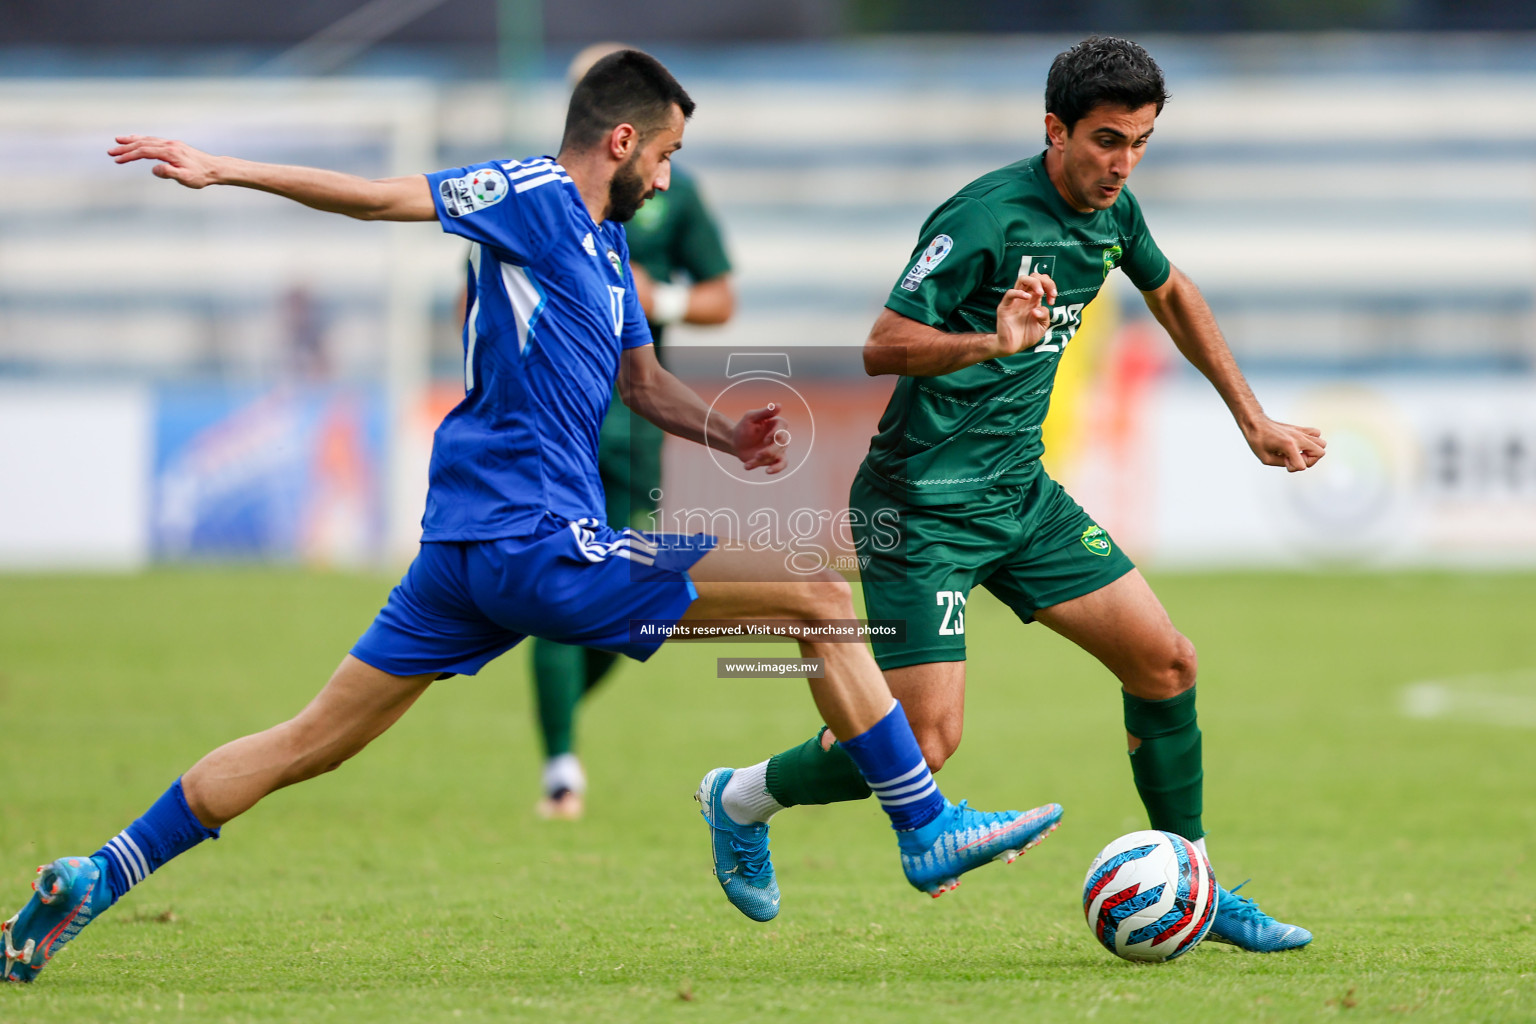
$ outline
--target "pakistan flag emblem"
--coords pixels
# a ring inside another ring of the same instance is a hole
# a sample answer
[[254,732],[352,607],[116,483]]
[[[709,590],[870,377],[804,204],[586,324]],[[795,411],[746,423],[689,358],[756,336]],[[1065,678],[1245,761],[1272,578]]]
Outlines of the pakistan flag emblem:
[[1102,250],[1102,257],[1103,273],[1106,280],[1110,271],[1116,267],[1123,254],[1122,246],[1117,245],[1113,245]]
[[1111,553],[1112,545],[1107,533],[1097,525],[1093,525],[1084,531],[1080,539],[1085,548],[1092,554],[1100,556],[1107,556]]

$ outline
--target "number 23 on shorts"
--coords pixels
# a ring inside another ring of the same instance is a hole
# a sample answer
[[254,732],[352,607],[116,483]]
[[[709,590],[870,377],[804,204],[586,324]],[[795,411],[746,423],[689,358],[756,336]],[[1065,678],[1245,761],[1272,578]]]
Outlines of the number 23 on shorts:
[[964,635],[964,607],[966,603],[966,596],[963,592],[942,590],[936,593],[936,604],[945,608],[938,630],[938,636]]

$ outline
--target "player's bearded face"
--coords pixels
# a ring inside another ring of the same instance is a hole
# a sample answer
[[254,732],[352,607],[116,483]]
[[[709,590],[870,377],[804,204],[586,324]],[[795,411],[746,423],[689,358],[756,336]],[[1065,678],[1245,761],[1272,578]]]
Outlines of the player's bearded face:
[[643,203],[655,194],[655,190],[640,172],[637,165],[642,150],[638,148],[615,172],[610,182],[607,219],[619,222],[626,222],[632,219]]

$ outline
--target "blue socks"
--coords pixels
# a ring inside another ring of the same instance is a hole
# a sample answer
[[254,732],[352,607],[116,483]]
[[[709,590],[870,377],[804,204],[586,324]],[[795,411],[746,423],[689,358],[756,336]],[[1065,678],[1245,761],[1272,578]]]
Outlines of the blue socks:
[[937,818],[944,808],[945,800],[934,781],[899,701],[895,701],[887,715],[865,733],[838,743],[854,762],[898,831],[909,831],[922,827]]
[[93,857],[105,862],[107,883],[114,903],[133,887],[166,862],[209,838],[218,838],[219,830],[205,827],[190,810],[179,778],[143,815],[96,852]]

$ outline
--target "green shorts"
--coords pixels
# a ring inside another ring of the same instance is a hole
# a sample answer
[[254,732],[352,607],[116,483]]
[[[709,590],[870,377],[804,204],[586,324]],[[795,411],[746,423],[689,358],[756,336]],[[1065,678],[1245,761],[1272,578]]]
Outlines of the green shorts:
[[644,532],[659,529],[651,517],[657,507],[661,481],[661,455],[664,433],[660,428],[633,413],[623,404],[615,390],[608,413],[601,426],[599,453],[599,472],[605,495],[608,524],[619,530],[629,526]]
[[874,640],[874,654],[881,669],[966,659],[964,606],[973,587],[979,584],[999,598],[1027,624],[1036,611],[1098,590],[1134,569],[1134,564],[1058,483],[1040,469],[1028,483],[996,486],[963,503],[913,506],[869,483],[862,470],[853,483],[850,500],[852,530],[862,568],[862,585],[869,619],[905,620],[905,638],[898,642]]

